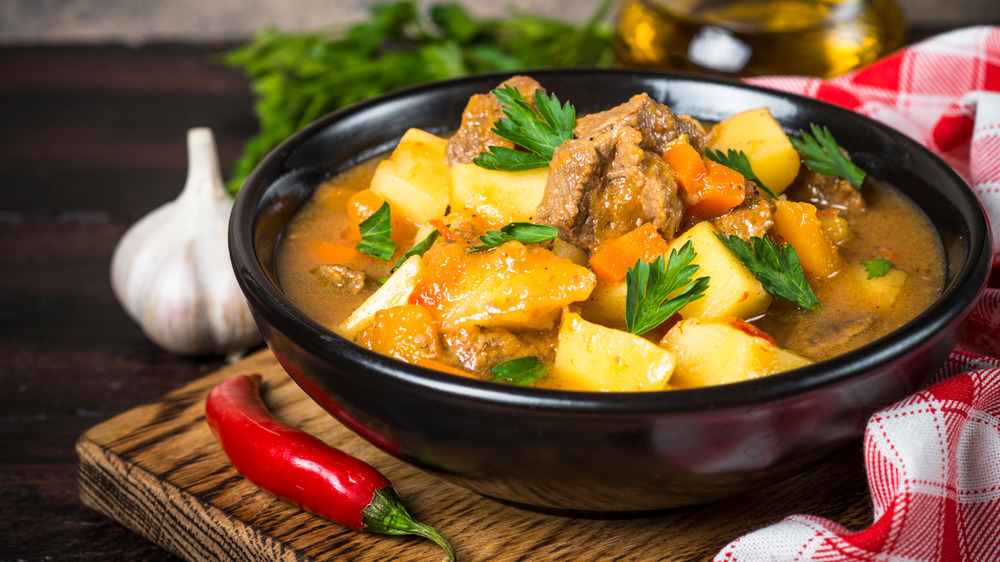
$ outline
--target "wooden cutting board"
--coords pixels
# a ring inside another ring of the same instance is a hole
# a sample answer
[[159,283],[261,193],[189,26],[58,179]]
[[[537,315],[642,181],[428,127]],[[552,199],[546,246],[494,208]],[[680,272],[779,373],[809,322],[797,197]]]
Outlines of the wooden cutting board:
[[443,552],[431,542],[417,537],[392,537],[354,531],[310,514],[255,487],[234,470],[209,431],[202,412],[208,389],[231,375],[262,373],[264,400],[279,418],[371,463],[391,479],[413,516],[441,531],[452,542],[461,561],[546,560],[710,560],[724,545],[741,535],[796,513],[808,513],[832,519],[854,530],[871,524],[872,513],[864,474],[860,441],[848,451],[786,482],[741,497],[706,506],[674,510],[648,518],[586,519],[540,514],[503,505],[427,475],[368,444],[323,411],[293,383],[266,349],[162,397],[93,427],[78,439],[80,493],[83,503],[187,560],[440,560]]

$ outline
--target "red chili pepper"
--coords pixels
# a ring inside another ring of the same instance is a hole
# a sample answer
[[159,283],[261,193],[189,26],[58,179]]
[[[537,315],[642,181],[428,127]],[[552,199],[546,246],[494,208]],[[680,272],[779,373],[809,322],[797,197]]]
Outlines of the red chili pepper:
[[354,529],[393,535],[418,535],[432,540],[444,549],[450,561],[455,559],[455,553],[449,542],[434,528],[415,520],[407,511],[388,479],[369,464],[330,446],[313,436],[278,420],[265,406],[260,395],[261,375],[256,374],[229,378],[213,388],[206,401],[206,415],[209,426],[236,470],[257,486],[308,511]]

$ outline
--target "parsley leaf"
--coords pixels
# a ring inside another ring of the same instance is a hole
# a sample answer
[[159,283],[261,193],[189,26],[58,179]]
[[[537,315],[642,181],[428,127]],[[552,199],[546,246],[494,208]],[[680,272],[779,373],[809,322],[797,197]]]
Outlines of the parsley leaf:
[[745,179],[754,181],[756,185],[773,199],[777,199],[778,195],[761,181],[752,170],[751,164],[746,154],[742,151],[737,151],[733,149],[729,149],[727,154],[723,154],[721,150],[707,150],[706,155],[709,159],[726,166],[738,172],[743,175]]
[[483,244],[470,247],[469,252],[479,252],[499,246],[507,242],[516,240],[524,244],[550,241],[557,237],[558,231],[555,227],[525,222],[513,222],[503,227],[498,231],[489,231],[478,237]]
[[422,255],[433,246],[434,242],[441,236],[440,230],[434,229],[422,240],[415,245],[402,256],[399,259],[392,268],[391,272],[393,272],[397,269],[409,258],[414,255],[424,256]]
[[702,297],[709,284],[709,277],[700,277],[692,281],[693,276],[700,267],[690,263],[696,255],[693,246],[689,240],[678,250],[673,248],[665,264],[664,257],[660,255],[650,264],[638,259],[634,267],[628,268],[626,275],[626,324],[629,332],[635,334],[643,334],[656,327],[689,303]]
[[788,137],[795,149],[804,154],[803,163],[811,169],[821,174],[838,177],[845,179],[853,185],[860,188],[866,173],[855,165],[844,155],[835,139],[826,127],[820,127],[812,122],[811,126],[812,136],[807,132],[799,130],[803,138]]
[[561,105],[555,94],[549,95],[537,89],[535,93],[535,110],[531,107],[517,88],[509,85],[494,90],[490,93],[502,104],[504,116],[495,123],[493,130],[499,136],[511,141],[530,152],[520,151],[504,147],[490,146],[488,152],[483,152],[472,161],[479,167],[496,170],[515,170],[544,167],[549,163],[556,147],[572,137],[576,119],[575,108],[567,102]]
[[885,276],[890,271],[894,265],[894,262],[885,258],[879,257],[868,260],[862,260],[861,263],[865,268],[868,275],[867,279],[871,279]]
[[545,376],[546,370],[537,356],[528,356],[511,360],[499,364],[492,368],[490,372],[495,375],[490,380],[494,382],[499,382],[523,386],[528,386]]
[[787,243],[780,246],[770,237],[751,237],[751,244],[737,236],[717,234],[718,239],[731,251],[736,255],[773,297],[791,302],[804,309],[811,311],[818,309],[821,305],[809,285],[801,268],[798,256],[793,247]]
[[389,205],[386,201],[378,210],[359,224],[362,241],[357,246],[358,251],[371,255],[385,261],[390,259],[395,250],[396,244],[390,239],[391,233],[391,218]]

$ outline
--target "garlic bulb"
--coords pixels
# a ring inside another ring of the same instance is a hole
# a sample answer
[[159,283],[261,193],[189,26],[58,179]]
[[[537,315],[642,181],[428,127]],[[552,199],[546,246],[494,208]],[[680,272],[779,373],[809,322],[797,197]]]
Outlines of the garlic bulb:
[[188,171],[184,189],[177,198],[152,211],[127,230],[115,249],[112,259],[111,278],[114,294],[126,311],[141,327],[146,336],[163,349],[178,354],[227,354],[234,360],[262,340],[237,282],[229,258],[227,231],[233,200],[223,185],[214,138],[209,128],[192,128],[187,133]]

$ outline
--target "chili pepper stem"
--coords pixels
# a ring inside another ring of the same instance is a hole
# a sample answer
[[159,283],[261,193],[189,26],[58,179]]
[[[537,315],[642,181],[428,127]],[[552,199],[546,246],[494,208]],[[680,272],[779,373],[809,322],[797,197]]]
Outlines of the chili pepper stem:
[[394,535],[417,535],[431,540],[441,547],[445,552],[449,561],[453,561],[457,558],[454,549],[447,539],[434,528],[418,521],[409,514],[398,495],[392,487],[385,487],[376,490],[370,504],[364,509],[362,513],[366,531]]

